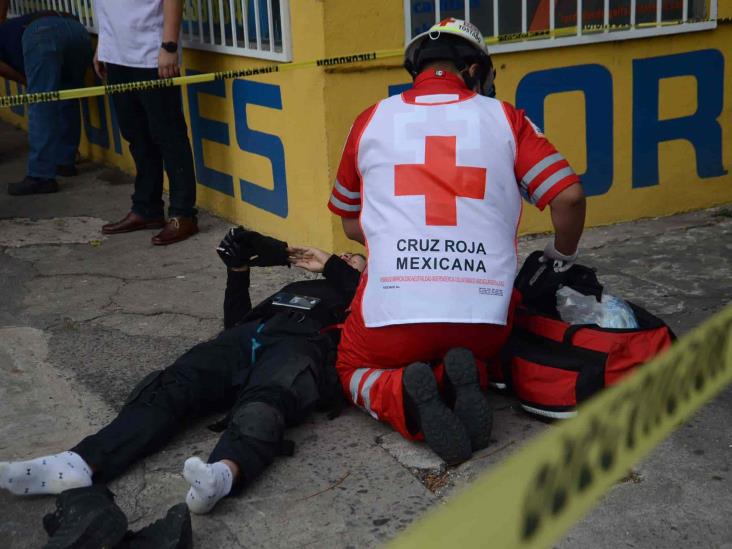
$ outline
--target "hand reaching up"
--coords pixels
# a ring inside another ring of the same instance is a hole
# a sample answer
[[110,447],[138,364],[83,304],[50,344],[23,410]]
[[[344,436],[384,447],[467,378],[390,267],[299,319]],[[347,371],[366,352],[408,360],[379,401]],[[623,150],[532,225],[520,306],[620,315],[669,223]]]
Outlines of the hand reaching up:
[[333,254],[314,247],[300,247],[292,246],[287,248],[289,262],[296,266],[307,270],[314,273],[322,273],[327,262]]

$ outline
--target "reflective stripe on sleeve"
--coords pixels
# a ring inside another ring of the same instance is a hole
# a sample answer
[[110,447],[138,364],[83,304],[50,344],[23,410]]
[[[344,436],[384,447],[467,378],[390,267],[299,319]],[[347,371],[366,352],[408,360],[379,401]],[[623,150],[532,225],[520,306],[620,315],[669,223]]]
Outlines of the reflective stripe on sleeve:
[[340,200],[333,195],[330,196],[330,202],[334,207],[343,211],[350,212],[361,212],[361,205],[354,205],[348,204]]
[[354,192],[349,190],[345,187],[336,179],[334,186],[335,190],[344,197],[350,199],[360,199],[362,193],[358,192]]
[[559,153],[555,153],[546,157],[537,163],[530,169],[526,173],[523,177],[520,183],[522,187],[525,191],[528,191],[529,186],[536,177],[547,168],[560,161],[565,160],[564,156]]
[[574,175],[574,170],[570,167],[566,167],[549,176],[532,194],[530,201],[534,204],[539,202],[544,194],[552,188],[556,183],[569,176]]

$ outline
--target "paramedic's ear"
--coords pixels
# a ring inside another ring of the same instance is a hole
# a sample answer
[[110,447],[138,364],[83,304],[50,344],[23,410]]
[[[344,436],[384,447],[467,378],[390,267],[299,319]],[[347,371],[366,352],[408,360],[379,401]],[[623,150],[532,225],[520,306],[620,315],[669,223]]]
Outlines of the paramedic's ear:
[[473,84],[472,91],[480,94],[481,92],[480,76],[481,66],[477,63],[472,63],[468,68],[468,73],[471,78],[475,83]]
[[494,83],[496,74],[495,68],[491,65],[489,69],[488,73],[482,86],[480,81],[481,73],[481,64],[475,63],[468,68],[468,72],[471,77],[476,82],[473,88],[474,92],[490,97],[495,97],[495,87]]

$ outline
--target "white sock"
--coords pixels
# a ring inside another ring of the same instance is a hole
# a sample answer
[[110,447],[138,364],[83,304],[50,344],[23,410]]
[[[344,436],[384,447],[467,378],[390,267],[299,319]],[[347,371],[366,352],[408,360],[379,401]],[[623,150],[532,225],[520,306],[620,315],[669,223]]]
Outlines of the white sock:
[[210,464],[204,463],[199,457],[191,457],[186,460],[183,471],[183,476],[191,486],[186,498],[186,502],[190,511],[196,514],[204,514],[209,512],[219,500],[228,495],[231,490],[233,482],[233,475],[229,467],[221,462]]
[[7,490],[16,495],[57,494],[69,489],[90,486],[92,482],[92,472],[87,463],[76,453],[68,451],[63,453],[40,457],[32,460],[12,462],[0,462],[0,487]]

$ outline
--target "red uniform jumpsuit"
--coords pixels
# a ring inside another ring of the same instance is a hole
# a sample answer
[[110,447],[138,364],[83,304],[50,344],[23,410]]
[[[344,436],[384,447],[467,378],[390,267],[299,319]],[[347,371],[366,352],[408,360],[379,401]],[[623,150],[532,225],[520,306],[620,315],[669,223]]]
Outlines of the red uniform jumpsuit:
[[[567,162],[521,111],[508,104],[472,93],[460,78],[448,72],[431,70],[419,74],[412,89],[376,104],[358,116],[348,136],[329,203],[330,211],[342,217],[359,218],[369,253],[369,263],[355,297],[339,345],[337,368],[344,389],[353,402],[381,421],[385,421],[407,438],[421,438],[407,429],[403,406],[402,375],[404,367],[417,360],[439,364],[447,350],[459,346],[469,348],[481,362],[496,357],[509,334],[513,309],[512,286],[516,271],[516,237],[521,209],[521,197],[542,209],[562,190],[579,181]],[[487,382],[484,368],[478,368],[483,386]],[[434,372],[440,384],[443,370],[439,365]]]

